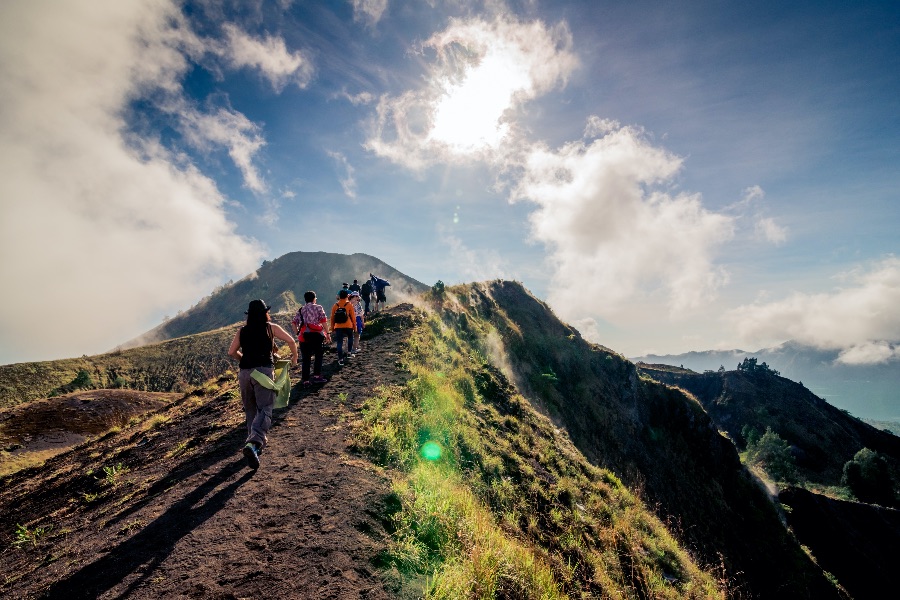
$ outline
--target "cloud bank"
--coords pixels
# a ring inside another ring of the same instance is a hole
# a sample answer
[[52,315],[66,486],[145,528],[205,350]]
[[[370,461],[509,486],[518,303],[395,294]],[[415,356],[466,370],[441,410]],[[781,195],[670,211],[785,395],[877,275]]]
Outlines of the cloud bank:
[[[0,324],[0,360],[72,355],[108,349],[148,328],[147,317],[195,300],[227,276],[252,270],[263,254],[259,245],[238,235],[224,212],[225,200],[212,180],[202,174],[185,156],[171,153],[154,140],[128,135],[123,115],[131,101],[153,95],[177,95],[188,57],[197,51],[197,41],[175,3],[162,1],[139,3],[87,0],[54,3],[51,11],[42,3],[11,0],[0,8],[0,252],[0,273],[6,293]],[[236,113],[215,113],[196,119],[197,138],[229,145],[227,132],[216,138],[212,130],[249,131]],[[262,186],[247,165],[254,149],[234,147],[231,156],[244,167],[252,188]]]
[[651,295],[665,294],[671,313],[677,313],[703,305],[727,279],[726,273],[713,265],[714,249],[733,235],[733,219],[704,209],[698,195],[672,194],[666,188],[681,167],[681,159],[646,141],[639,130],[592,118],[586,131],[604,135],[590,141],[573,142],[555,150],[536,145],[527,156],[523,175],[513,193],[514,200],[526,199],[538,205],[530,217],[532,235],[548,246],[553,267],[553,288],[548,299],[563,317],[584,316],[584,304],[589,297],[593,313],[613,317],[629,309],[633,303]]
[[876,363],[900,359],[900,310],[900,258],[891,256],[884,259],[865,272],[851,273],[843,277],[850,283],[829,293],[811,294],[796,293],[783,300],[742,306],[730,312],[726,319],[735,323],[740,337],[751,342],[793,339],[819,348],[841,350],[839,361],[849,364]]

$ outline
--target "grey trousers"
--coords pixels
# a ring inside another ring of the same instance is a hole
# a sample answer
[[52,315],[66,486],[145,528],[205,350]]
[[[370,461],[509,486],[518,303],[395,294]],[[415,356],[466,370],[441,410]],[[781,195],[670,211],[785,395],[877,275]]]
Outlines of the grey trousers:
[[[248,435],[246,442],[254,442],[260,450],[267,445],[267,433],[272,423],[272,413],[276,396],[276,392],[263,387],[251,377],[252,369],[240,369],[238,378]],[[274,374],[274,368],[257,367],[257,370],[271,378]]]

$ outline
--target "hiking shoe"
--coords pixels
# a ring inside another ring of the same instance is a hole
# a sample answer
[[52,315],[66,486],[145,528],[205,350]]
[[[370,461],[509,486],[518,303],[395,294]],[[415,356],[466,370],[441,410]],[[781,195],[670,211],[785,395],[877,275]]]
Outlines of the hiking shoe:
[[254,443],[247,443],[243,449],[243,455],[247,458],[247,463],[250,468],[255,470],[259,468],[260,464],[259,457],[258,459],[259,454]]
[[338,366],[342,366],[346,363],[345,362],[343,358],[341,358],[337,360],[337,361]]
[[309,387],[311,386],[311,382],[310,380],[306,380],[302,382],[302,386],[305,387]]
[[323,376],[319,375],[317,376],[313,376],[311,380],[312,384],[323,384],[328,382],[328,379]]

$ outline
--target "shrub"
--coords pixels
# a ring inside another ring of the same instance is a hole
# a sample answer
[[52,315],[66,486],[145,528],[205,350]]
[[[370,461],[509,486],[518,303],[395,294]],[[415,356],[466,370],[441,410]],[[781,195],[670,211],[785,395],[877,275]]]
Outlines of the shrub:
[[93,388],[94,385],[89,373],[84,369],[80,369],[70,385],[74,389],[86,389]]
[[853,459],[844,464],[841,484],[849,488],[859,501],[887,506],[893,506],[896,502],[892,481],[887,463],[882,456],[866,447],[857,452]]
[[747,449],[747,461],[761,468],[775,480],[791,484],[798,482],[798,473],[795,461],[788,442],[782,438],[768,426],[765,433],[755,442],[748,440]]

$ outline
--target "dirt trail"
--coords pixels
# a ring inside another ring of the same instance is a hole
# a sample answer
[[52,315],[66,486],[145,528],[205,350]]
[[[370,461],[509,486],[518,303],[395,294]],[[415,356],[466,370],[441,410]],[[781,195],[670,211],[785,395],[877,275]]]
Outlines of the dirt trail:
[[[239,452],[244,436],[239,400],[228,393],[236,385],[230,380],[213,399],[187,399],[166,413],[171,419],[153,430],[114,433],[48,461],[43,468],[8,478],[0,492],[0,596],[19,598],[390,598],[372,562],[388,539],[380,518],[390,483],[363,458],[352,454],[346,423],[378,385],[402,384],[409,376],[398,367],[399,355],[415,318],[412,307],[402,305],[375,319],[379,333],[348,366],[338,369],[332,352],[327,353],[325,373],[332,379],[320,388],[304,389],[298,384],[299,370],[291,376],[295,384],[289,408],[277,411],[268,446],[257,472],[250,471]],[[16,526],[22,522],[33,532],[39,527],[52,527],[33,543],[14,545]],[[118,465],[124,467],[119,474],[108,471]]]

